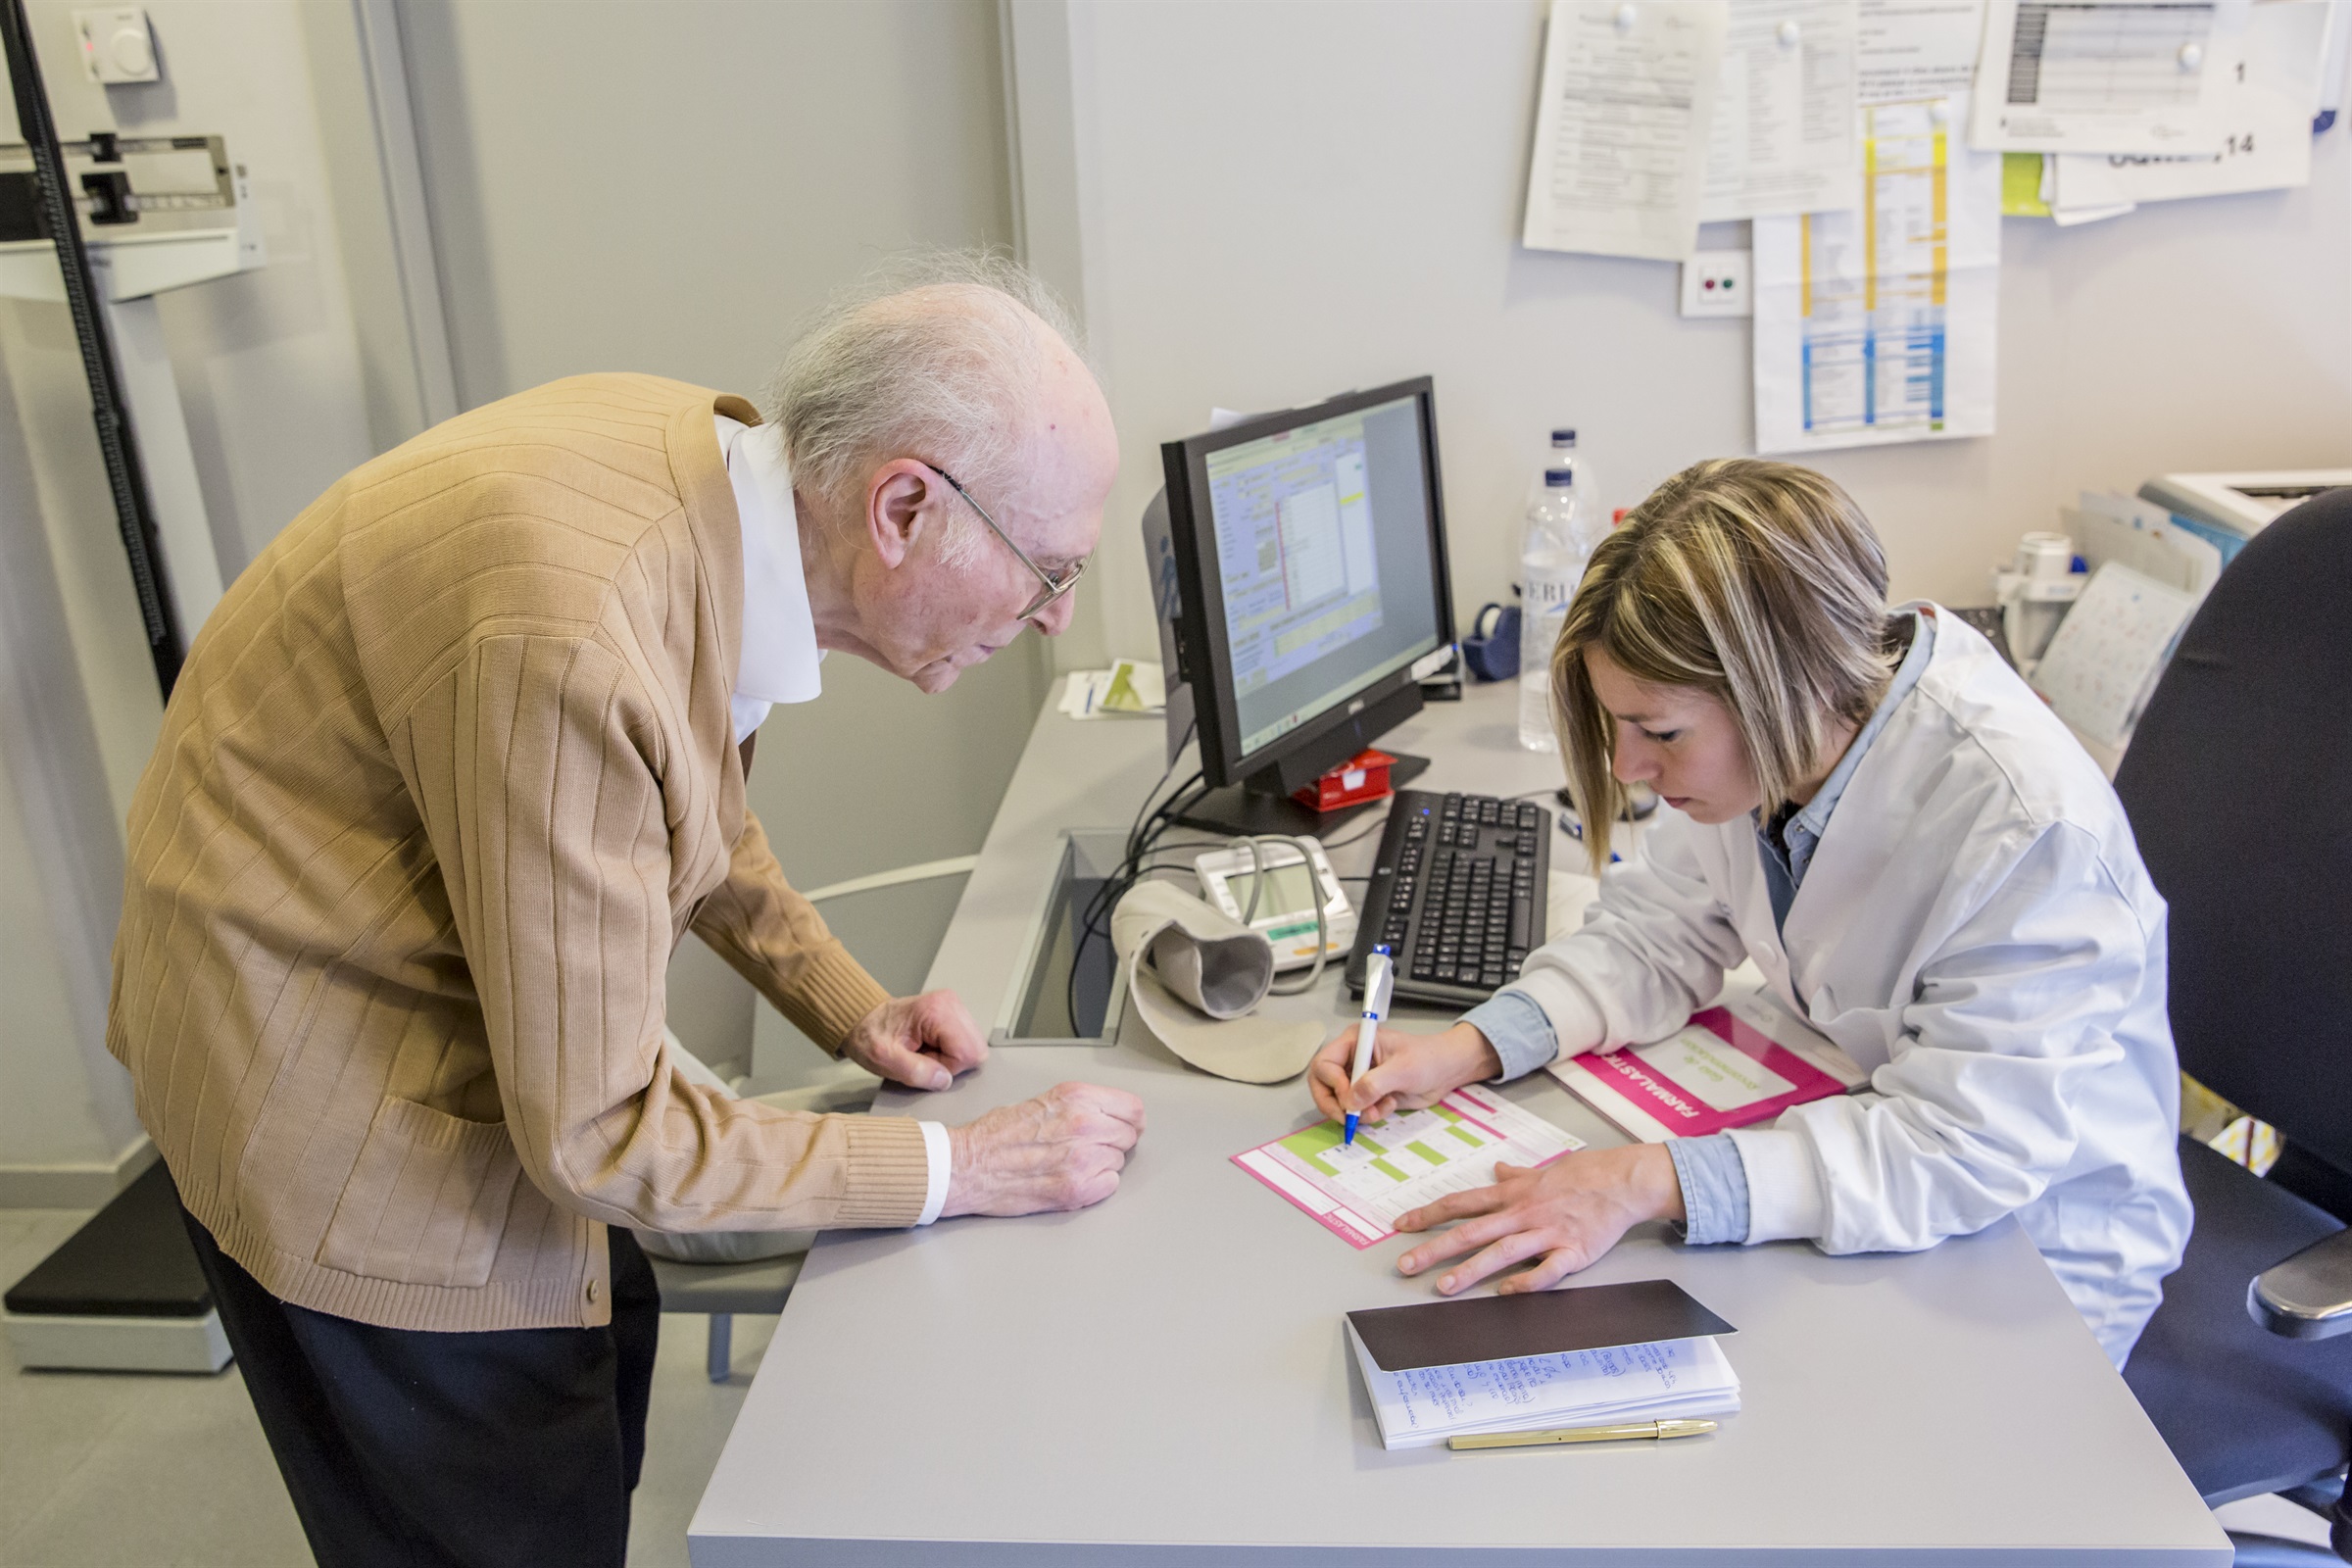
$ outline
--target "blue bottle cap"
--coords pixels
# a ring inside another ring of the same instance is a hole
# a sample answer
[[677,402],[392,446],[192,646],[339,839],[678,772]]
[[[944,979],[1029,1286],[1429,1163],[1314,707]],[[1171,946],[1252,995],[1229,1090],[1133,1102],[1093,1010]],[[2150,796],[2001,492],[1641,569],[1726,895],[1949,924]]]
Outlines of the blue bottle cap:
[[1555,428],[1551,433],[1551,442],[1556,447],[1574,447],[1577,443],[1577,431],[1573,428]]
[[1554,467],[1545,469],[1544,481],[1546,488],[1572,487],[1574,480],[1574,469],[1566,467]]

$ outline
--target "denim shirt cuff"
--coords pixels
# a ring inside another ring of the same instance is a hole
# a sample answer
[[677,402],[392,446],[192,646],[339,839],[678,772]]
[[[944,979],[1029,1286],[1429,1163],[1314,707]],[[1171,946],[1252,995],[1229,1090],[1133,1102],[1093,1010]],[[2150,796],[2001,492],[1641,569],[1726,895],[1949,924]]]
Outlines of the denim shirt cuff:
[[1691,1244],[1745,1243],[1750,1229],[1749,1190],[1744,1165],[1737,1145],[1730,1137],[1721,1134],[1699,1139],[1671,1139],[1666,1145],[1682,1189],[1687,1217],[1682,1226],[1685,1240]]
[[1502,1066],[1494,1082],[1515,1080],[1551,1061],[1558,1054],[1558,1042],[1552,1025],[1542,1007],[1525,994],[1505,990],[1470,1010],[1462,1019],[1478,1028],[1493,1046]]

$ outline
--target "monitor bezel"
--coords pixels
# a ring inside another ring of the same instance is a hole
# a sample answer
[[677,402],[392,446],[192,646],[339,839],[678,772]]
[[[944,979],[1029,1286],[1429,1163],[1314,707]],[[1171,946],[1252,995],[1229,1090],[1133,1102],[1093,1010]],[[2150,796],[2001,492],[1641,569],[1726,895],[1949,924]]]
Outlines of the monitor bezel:
[[[1216,453],[1308,424],[1410,398],[1417,406],[1439,650],[1453,645],[1455,637],[1432,376],[1425,375],[1340,395],[1317,404],[1250,417],[1222,429],[1165,443],[1162,450],[1169,504],[1169,526],[1181,591],[1178,614],[1179,645],[1203,666],[1183,671],[1194,692],[1203,782],[1212,788],[1236,784],[1295,758],[1416,682],[1409,663],[1362,686],[1289,733],[1245,756],[1238,749],[1240,730],[1222,599],[1207,594],[1205,584],[1218,578],[1215,531],[1201,511],[1208,503],[1207,459]],[[1346,760],[1346,752],[1322,765]]]

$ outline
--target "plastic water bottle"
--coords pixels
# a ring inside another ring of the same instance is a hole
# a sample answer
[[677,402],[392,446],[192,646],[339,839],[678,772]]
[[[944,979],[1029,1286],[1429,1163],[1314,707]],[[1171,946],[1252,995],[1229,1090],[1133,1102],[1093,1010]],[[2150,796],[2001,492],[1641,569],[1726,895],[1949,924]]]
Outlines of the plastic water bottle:
[[1528,513],[1521,553],[1521,640],[1519,726],[1520,743],[1532,752],[1556,753],[1549,688],[1551,656],[1570,604],[1598,536],[1581,474],[1574,466],[1556,465],[1545,470],[1544,491]]

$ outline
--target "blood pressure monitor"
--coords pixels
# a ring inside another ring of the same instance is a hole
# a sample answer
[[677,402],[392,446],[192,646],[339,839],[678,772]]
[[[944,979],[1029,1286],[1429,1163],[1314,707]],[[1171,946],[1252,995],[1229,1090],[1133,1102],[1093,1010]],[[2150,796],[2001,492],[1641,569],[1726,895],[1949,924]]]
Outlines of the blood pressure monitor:
[[[1272,942],[1278,971],[1312,963],[1316,955],[1316,900],[1319,887],[1326,925],[1325,957],[1344,956],[1352,948],[1357,918],[1331,867],[1322,846],[1310,836],[1298,839],[1259,839],[1255,845],[1265,883],[1248,924]],[[1194,863],[1204,898],[1234,919],[1241,920],[1250,905],[1254,872],[1250,841],[1243,840],[1226,849],[1199,856]]]

